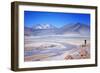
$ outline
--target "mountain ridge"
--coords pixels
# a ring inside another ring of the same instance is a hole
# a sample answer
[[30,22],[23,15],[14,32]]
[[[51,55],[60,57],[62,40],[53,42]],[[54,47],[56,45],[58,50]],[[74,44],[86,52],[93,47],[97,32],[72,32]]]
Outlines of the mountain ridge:
[[24,31],[25,33],[23,34],[28,35],[40,36],[43,35],[67,35],[71,34],[80,35],[85,35],[89,36],[90,34],[90,26],[80,23],[76,23],[74,24],[67,25],[69,24],[67,24],[60,28],[58,28],[50,24],[41,24],[35,25],[31,28],[24,27]]

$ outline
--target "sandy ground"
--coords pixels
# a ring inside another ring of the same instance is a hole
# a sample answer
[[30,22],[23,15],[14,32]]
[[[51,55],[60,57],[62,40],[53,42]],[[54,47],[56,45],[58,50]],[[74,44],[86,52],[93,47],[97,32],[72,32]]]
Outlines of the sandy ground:
[[[44,37],[41,37],[43,38],[39,37],[38,38],[36,37],[25,37],[25,45],[24,54],[25,52],[24,57],[24,61],[42,61],[57,60],[65,60],[80,59],[85,59],[90,58],[90,43],[89,39],[85,37],[86,38],[82,37],[84,38],[74,38],[76,39],[72,38],[67,38],[63,37],[65,38],[51,37],[53,38],[47,37],[48,38]],[[87,43],[88,44],[84,45],[84,39],[88,40],[87,41]]]
[[67,60],[80,59],[86,59],[90,58],[90,54],[88,45],[85,47],[75,48],[77,49],[73,50],[67,51],[61,55],[60,56],[56,56],[51,58],[46,58],[42,60]]

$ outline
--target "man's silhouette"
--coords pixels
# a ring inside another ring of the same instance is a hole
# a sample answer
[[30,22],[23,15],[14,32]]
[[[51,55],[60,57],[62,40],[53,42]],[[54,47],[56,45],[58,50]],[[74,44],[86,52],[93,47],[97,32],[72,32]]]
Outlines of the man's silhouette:
[[84,41],[85,45],[85,47],[87,43],[85,39]]

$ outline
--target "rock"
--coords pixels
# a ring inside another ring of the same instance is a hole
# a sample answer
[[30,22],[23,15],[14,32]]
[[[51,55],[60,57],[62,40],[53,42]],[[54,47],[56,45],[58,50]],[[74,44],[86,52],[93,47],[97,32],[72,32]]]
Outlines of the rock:
[[72,55],[67,55],[65,58],[65,60],[67,60],[74,59]]

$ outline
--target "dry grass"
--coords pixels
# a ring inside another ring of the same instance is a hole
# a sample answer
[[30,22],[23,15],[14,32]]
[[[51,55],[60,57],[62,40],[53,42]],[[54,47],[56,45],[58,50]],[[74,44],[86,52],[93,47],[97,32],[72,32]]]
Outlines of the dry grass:
[[46,55],[48,54],[45,55],[42,54],[38,55],[28,56],[23,59],[26,61],[37,61],[38,59],[38,61],[48,57],[49,55],[50,54]]

